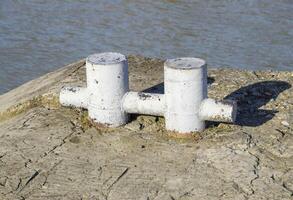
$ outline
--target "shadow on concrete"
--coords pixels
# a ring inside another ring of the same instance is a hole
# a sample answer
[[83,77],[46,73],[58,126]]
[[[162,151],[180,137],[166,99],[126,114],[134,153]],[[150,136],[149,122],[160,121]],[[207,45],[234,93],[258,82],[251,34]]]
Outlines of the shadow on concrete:
[[279,94],[286,90],[292,86],[287,82],[283,81],[263,81],[246,86],[239,89],[226,96],[224,99],[230,100],[234,100],[237,102],[238,110],[237,115],[236,124],[243,126],[259,126],[268,121],[272,119],[278,111],[277,109],[269,110],[262,109],[260,108],[268,103],[268,102],[276,100]]
[[160,83],[144,90],[141,92],[149,93],[164,94],[164,83],[162,83],[164,82]]
[[[265,105],[269,102],[275,100],[279,94],[288,89],[292,87],[288,82],[282,81],[263,81],[246,86],[239,89],[226,96],[224,99],[227,100],[232,100],[236,101],[238,106],[237,113],[236,124],[242,126],[259,126],[268,121],[272,119],[278,111],[276,109],[270,110],[261,109],[261,107]],[[164,83],[160,83],[143,91],[143,92],[164,94]],[[217,126],[220,124],[217,122],[208,122],[206,127]],[[208,85],[212,84],[215,80],[209,77],[208,80]]]
[[[141,92],[144,92],[149,93],[164,94],[164,83],[162,83],[164,82],[160,83],[156,85],[146,89]],[[210,85],[216,80],[213,77],[208,77],[208,85]]]

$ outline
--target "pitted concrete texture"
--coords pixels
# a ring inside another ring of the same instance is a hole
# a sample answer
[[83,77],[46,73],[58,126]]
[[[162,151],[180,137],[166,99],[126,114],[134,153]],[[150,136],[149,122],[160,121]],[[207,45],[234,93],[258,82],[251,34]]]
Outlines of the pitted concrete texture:
[[[125,126],[117,128],[102,128],[91,124],[84,110],[60,107],[58,103],[58,94],[62,86],[85,86],[84,60],[82,60],[30,82],[1,96],[0,103],[0,199],[94,199],[109,200],[124,199],[147,200],[219,199],[256,200],[265,199],[288,200],[293,198],[293,144],[292,117],[293,99],[292,94],[293,72],[257,72],[226,69],[209,69],[209,96],[218,99],[233,99],[238,101],[239,108],[236,125],[209,122],[207,130],[190,138],[175,138],[167,135],[164,129],[164,118],[148,116],[132,116],[132,121]],[[130,86],[134,91],[145,91],[161,92],[163,87],[163,61],[135,56],[129,56]]]

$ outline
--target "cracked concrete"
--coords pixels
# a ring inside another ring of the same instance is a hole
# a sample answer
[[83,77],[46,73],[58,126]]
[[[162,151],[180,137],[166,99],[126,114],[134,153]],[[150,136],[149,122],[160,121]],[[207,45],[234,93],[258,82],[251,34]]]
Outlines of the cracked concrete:
[[[227,69],[209,69],[209,96],[216,99],[230,99],[237,100],[239,108],[236,124],[210,123],[205,131],[188,138],[171,138],[164,129],[164,118],[149,116],[132,116],[132,121],[125,126],[117,128],[106,128],[96,127],[88,120],[86,111],[77,109],[59,107],[58,94],[62,85],[84,86],[85,71],[83,60],[39,78],[0,96],[0,199],[98,199],[102,200],[121,199],[157,200],[216,199],[258,200],[263,199],[293,199],[293,152],[292,111],[293,101],[292,96],[293,72],[256,72]],[[139,56],[129,56],[130,85],[132,90],[162,92],[163,61]]]

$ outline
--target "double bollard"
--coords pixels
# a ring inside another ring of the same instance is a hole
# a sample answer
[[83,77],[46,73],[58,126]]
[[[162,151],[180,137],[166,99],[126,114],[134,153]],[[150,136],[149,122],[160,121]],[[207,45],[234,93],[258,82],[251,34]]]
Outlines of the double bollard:
[[164,94],[158,94],[129,91],[128,64],[126,56],[119,53],[108,52],[104,53],[90,55],[86,60],[86,76],[87,88],[75,87],[63,87],[60,93],[60,103],[64,106],[70,106],[88,109],[89,118],[95,123],[111,127],[116,127],[128,123],[130,113],[160,116],[164,116],[166,126],[166,130],[184,134],[205,130],[205,121],[213,121],[233,123],[236,117],[236,103],[231,101],[217,101],[207,97],[207,65],[205,61],[201,59],[188,57],[184,58],[168,59],[164,64]]

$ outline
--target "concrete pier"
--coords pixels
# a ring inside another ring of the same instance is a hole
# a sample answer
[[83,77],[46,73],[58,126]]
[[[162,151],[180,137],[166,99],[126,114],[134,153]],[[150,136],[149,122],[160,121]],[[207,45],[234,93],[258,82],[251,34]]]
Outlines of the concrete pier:
[[[85,60],[81,60],[23,85],[7,93],[0,96],[0,199],[99,199],[103,200],[130,199],[158,199],[169,200],[198,199],[207,200],[230,199],[251,200],[264,199],[287,200],[292,199],[293,183],[292,159],[293,153],[292,116],[293,72],[250,71],[227,69],[208,69],[208,97],[218,100],[222,99],[237,101],[238,109],[236,124],[226,124],[218,122],[208,122],[205,130],[188,138],[171,137],[166,135],[164,117],[132,116],[129,124],[116,128],[107,128],[92,125],[85,110],[61,107],[59,103],[59,94],[61,87],[65,85],[85,87]],[[129,86],[131,91],[151,93],[163,93],[163,60],[133,56],[129,56]],[[212,104],[217,102],[207,102],[206,106]]]

